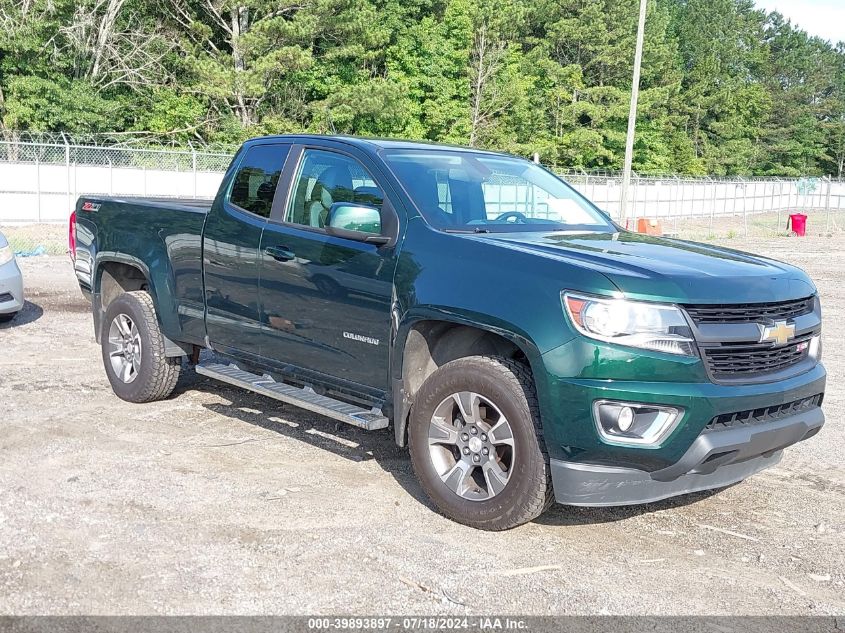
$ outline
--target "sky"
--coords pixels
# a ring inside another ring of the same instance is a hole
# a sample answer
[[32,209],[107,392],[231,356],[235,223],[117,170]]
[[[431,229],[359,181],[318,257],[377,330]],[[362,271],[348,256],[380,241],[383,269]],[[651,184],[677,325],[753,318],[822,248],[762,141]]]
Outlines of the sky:
[[811,35],[815,35],[830,40],[835,44],[839,41],[845,41],[845,0],[756,0],[756,6],[771,12],[776,10]]

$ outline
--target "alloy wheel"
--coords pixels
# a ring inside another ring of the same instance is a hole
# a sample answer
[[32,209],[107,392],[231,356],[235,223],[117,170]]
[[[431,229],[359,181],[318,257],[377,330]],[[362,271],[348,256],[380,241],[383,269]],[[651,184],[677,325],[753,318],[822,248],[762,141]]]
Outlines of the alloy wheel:
[[111,323],[108,334],[109,350],[109,357],[114,374],[123,382],[128,384],[135,380],[140,370],[142,349],[140,334],[136,325],[127,314],[118,314]]
[[499,408],[491,401],[478,393],[463,391],[449,396],[436,407],[430,422],[428,436],[429,453],[434,467],[443,483],[458,496],[471,501],[485,501],[502,492],[510,479],[515,463],[514,437],[510,424]]

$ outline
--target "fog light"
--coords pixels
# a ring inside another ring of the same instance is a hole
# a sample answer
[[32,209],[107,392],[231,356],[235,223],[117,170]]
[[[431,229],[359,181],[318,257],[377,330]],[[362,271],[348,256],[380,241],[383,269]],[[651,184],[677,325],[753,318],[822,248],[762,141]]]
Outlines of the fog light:
[[631,407],[624,406],[619,412],[616,424],[619,430],[626,433],[631,427],[634,421],[634,413]]
[[605,400],[598,400],[593,403],[593,415],[598,430],[604,441],[611,444],[650,447],[658,446],[676,427],[682,416],[682,409],[676,407],[641,403],[633,403]]

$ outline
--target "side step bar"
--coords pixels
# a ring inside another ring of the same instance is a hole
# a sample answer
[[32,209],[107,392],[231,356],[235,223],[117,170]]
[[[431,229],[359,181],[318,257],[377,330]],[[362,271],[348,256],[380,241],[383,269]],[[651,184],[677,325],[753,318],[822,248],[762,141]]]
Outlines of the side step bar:
[[197,373],[240,387],[313,412],[368,430],[375,430],[388,428],[389,420],[376,407],[370,410],[318,394],[309,387],[300,388],[276,381],[267,375],[261,376],[241,370],[236,364],[203,363],[196,365]]

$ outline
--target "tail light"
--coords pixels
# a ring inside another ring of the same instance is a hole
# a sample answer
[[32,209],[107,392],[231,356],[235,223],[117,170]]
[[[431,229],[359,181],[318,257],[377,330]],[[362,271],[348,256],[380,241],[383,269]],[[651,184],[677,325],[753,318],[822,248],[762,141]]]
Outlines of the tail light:
[[68,249],[72,260],[76,260],[76,223],[77,225],[76,211],[73,211],[70,215],[69,219],[68,234]]

